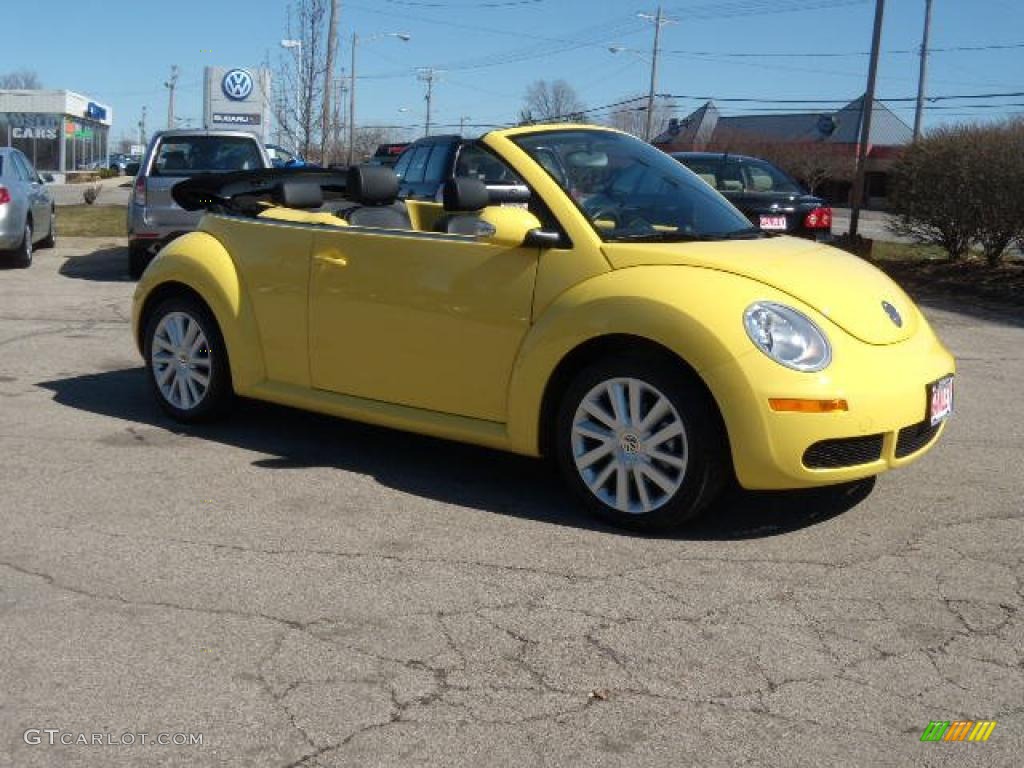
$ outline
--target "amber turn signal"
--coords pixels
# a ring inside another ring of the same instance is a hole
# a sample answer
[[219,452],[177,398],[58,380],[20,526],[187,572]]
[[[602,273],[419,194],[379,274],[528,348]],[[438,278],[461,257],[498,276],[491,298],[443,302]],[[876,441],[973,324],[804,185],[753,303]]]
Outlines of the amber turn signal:
[[820,400],[806,399],[770,398],[769,403],[772,410],[779,412],[820,413],[849,410],[847,401],[843,399]]

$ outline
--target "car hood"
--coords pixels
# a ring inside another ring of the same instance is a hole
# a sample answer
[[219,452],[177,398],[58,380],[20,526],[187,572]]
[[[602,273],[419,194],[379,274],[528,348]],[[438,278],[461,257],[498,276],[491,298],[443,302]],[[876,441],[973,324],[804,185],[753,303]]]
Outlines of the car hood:
[[[793,237],[706,242],[666,243],[604,243],[604,252],[615,269],[649,265],[677,265],[718,270],[742,276],[784,292],[813,308],[851,335],[869,344],[882,345],[897,343],[911,337],[917,331],[918,313],[908,296],[886,275],[862,259],[839,249]],[[887,303],[899,313],[901,325],[897,325],[883,303]]]

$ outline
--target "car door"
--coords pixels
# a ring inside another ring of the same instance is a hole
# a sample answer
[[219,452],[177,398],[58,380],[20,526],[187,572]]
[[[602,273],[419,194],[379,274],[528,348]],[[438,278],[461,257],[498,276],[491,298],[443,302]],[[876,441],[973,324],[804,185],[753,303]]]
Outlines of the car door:
[[500,246],[466,236],[349,227],[315,232],[310,289],[310,360],[313,387],[352,396],[498,422],[506,421],[506,390],[517,351],[530,325],[532,298],[539,254],[536,248]]
[[30,162],[22,153],[15,151],[12,155],[17,174],[28,201],[29,209],[32,215],[34,239],[38,240],[50,231],[50,205],[49,196]]

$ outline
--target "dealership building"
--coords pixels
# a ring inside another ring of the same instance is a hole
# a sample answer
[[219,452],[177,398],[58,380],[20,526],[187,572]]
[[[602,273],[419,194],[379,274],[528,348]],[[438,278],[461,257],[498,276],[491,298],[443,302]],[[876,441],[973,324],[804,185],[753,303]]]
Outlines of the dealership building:
[[65,90],[0,90],[0,146],[14,147],[22,151],[34,164],[37,170],[60,173],[83,169],[95,162],[107,159],[109,134],[112,118],[111,108],[81,94]]

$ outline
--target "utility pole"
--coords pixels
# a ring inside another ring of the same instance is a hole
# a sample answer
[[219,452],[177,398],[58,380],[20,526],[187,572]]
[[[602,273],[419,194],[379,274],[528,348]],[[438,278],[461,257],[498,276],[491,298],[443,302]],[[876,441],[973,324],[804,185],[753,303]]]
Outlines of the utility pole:
[[664,16],[662,8],[659,4],[656,15],[638,13],[637,17],[653,22],[655,28],[652,53],[649,89],[645,125],[644,138],[647,142],[652,139],[657,76],[657,71],[660,48],[660,35],[662,26],[675,22],[677,20]]
[[353,163],[354,157],[355,127],[355,104],[356,82],[356,51],[358,43],[358,36],[354,31],[351,39],[350,86],[349,93],[348,138],[347,163],[350,167]]
[[883,20],[885,0],[876,0],[876,4],[870,60],[866,92],[863,96],[861,108],[861,128],[857,156],[856,172],[854,181],[849,230],[850,241],[857,237],[860,211],[864,194],[867,155],[875,96],[875,89]]
[[432,98],[433,85],[437,77],[438,71],[432,68],[428,68],[420,71],[418,77],[422,81],[426,82],[427,88],[425,97],[426,105],[425,136],[430,136]]
[[459,132],[461,136],[464,133],[465,123],[471,116],[460,116],[459,121]]
[[169,92],[167,126],[169,130],[175,128],[175,91],[179,73],[178,65],[172,65],[170,79],[164,83]]
[[321,122],[321,163],[324,168],[328,166],[328,152],[330,133],[331,111],[331,101],[337,45],[337,28],[340,11],[340,0],[331,0],[327,46],[327,52],[324,75],[323,96]]
[[913,134],[913,138],[915,142],[919,139],[921,134],[926,83],[926,75],[932,6],[932,0],[925,0],[925,16],[922,42],[920,52],[920,68]]
[[146,136],[146,125],[147,107],[143,105],[141,118],[138,124],[140,135],[140,142],[144,147],[147,143]]

